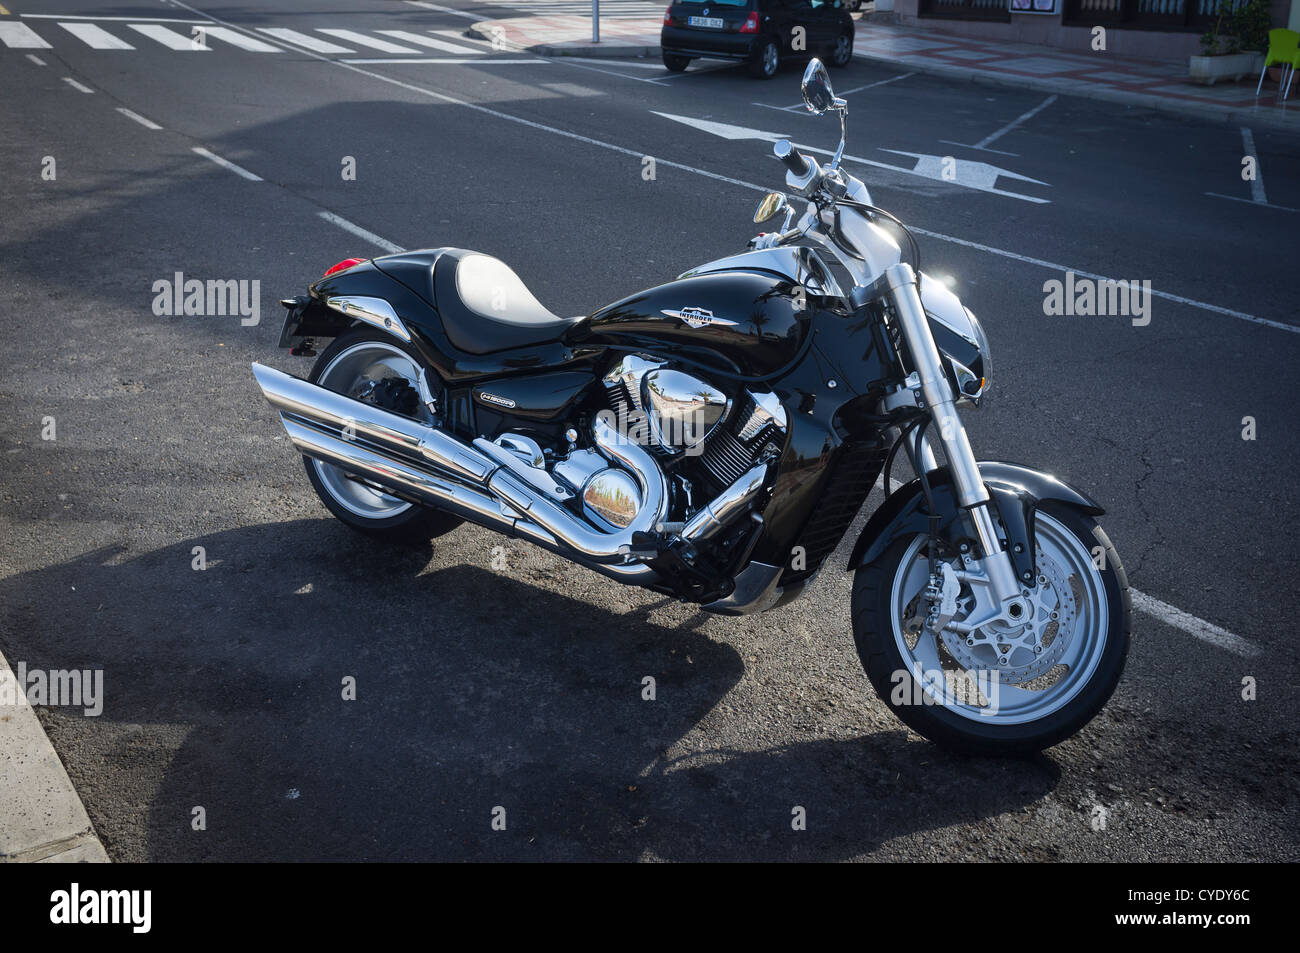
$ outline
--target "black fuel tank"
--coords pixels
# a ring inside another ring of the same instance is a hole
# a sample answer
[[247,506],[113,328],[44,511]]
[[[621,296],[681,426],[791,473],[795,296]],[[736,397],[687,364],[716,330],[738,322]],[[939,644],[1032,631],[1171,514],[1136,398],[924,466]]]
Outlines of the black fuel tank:
[[723,370],[751,376],[773,373],[795,358],[808,327],[809,315],[796,309],[796,284],[771,272],[737,271],[711,273],[680,279],[638,293],[599,310],[576,328],[572,336],[574,343],[586,343],[686,357]]

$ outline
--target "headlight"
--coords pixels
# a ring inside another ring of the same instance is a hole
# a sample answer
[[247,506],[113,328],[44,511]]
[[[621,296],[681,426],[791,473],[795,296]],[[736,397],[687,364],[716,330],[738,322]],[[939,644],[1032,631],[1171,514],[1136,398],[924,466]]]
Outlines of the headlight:
[[981,379],[978,384],[978,392],[971,394],[963,388],[963,392],[968,396],[977,397],[983,396],[987,392],[991,379],[991,352],[988,337],[977,318],[969,308],[964,308],[966,314],[969,319],[974,338],[981,358]]

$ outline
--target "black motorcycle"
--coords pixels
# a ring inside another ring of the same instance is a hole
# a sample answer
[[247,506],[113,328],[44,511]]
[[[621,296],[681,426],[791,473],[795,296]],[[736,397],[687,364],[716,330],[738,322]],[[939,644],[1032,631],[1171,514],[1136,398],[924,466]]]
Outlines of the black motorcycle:
[[[859,656],[876,691],[904,722],[939,744],[990,754],[1037,751],[1073,734],[1101,710],[1120,677],[1131,636],[1126,572],[1095,518],[1104,511],[1089,497],[1042,471],[1002,462],[976,462],[957,408],[978,405],[989,387],[989,344],[980,323],[946,286],[916,269],[916,242],[900,221],[872,204],[865,184],[840,168],[844,137],[826,166],[783,141],[774,145],[790,190],[808,203],[798,220],[784,193],[770,193],[759,206],[756,223],[785,213],[781,230],[756,236],[747,252],[703,265],[584,317],[562,318],[547,311],[503,261],[471,251],[446,247],[338,263],[288,307],[280,346],[314,356],[317,341],[330,338],[306,381],[254,363],[255,377],[305,461],[308,477],[325,505],[346,524],[373,535],[434,537],[466,520],[534,543],[609,577],[732,615],[773,610],[800,596],[834,550],[879,479],[885,495],[852,549],[852,627]],[[812,60],[803,78],[804,100],[813,113],[847,113],[819,60]],[[917,478],[896,487],[890,475],[900,449]],[[894,235],[907,241],[910,265]]]

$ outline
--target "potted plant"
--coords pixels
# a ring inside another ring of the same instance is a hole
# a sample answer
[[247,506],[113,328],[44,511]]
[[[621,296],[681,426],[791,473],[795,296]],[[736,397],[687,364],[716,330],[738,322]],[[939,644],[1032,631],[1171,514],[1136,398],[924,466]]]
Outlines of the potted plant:
[[1201,36],[1202,54],[1189,57],[1189,73],[1192,82],[1207,85],[1223,79],[1237,80],[1262,68],[1262,52],[1266,46],[1270,20],[1267,0],[1221,0],[1214,25]]

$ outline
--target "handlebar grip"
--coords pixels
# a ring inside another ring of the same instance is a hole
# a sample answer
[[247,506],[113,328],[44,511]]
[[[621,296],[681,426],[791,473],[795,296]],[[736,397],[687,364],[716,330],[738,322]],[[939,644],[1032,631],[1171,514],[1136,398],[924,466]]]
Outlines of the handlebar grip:
[[774,144],[773,151],[775,156],[783,162],[792,174],[798,177],[805,176],[809,170],[808,160],[787,140],[780,140]]

